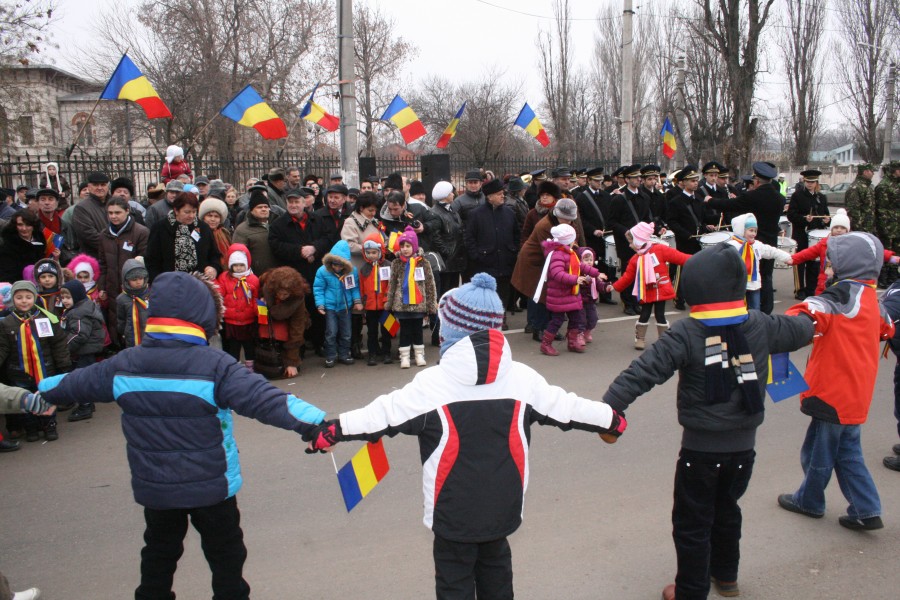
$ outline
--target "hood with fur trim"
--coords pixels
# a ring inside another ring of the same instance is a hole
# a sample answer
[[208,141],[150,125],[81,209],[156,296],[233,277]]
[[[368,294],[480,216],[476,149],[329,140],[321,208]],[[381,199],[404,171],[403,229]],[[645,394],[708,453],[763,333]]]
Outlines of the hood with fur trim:
[[333,273],[336,267],[340,267],[343,274],[351,273],[353,268],[350,260],[351,254],[349,244],[344,240],[339,240],[332,248],[330,252],[323,257],[322,262],[325,267]]
[[75,255],[65,267],[75,275],[77,275],[77,271],[76,267],[82,263],[88,264],[93,272],[92,280],[96,282],[101,280],[100,264],[98,260],[87,254],[81,254]]
[[[246,245],[238,243],[232,243],[228,248],[227,253],[226,264],[229,264],[231,256],[235,252],[242,252],[247,258],[247,268],[252,270],[252,258],[249,250]],[[228,269],[230,272],[230,265]]]

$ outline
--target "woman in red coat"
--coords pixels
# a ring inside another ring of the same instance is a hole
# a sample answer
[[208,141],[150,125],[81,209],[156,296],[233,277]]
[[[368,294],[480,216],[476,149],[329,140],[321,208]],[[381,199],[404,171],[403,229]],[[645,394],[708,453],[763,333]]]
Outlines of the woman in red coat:
[[645,348],[645,339],[652,311],[655,315],[658,333],[660,337],[669,327],[665,316],[666,300],[674,299],[675,295],[669,273],[668,263],[683,265],[691,255],[680,252],[663,243],[656,243],[650,239],[653,234],[653,225],[645,222],[640,222],[628,231],[626,236],[636,253],[630,260],[622,277],[613,284],[614,289],[621,293],[629,286],[633,286],[633,294],[639,301],[641,308],[639,319],[635,326],[635,348],[641,350]]

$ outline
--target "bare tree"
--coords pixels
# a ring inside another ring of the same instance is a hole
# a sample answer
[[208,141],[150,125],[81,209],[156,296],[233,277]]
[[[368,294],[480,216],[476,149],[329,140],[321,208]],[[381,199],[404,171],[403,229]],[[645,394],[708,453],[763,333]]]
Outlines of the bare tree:
[[15,62],[25,65],[49,43],[48,32],[57,4],[56,0],[0,0],[0,65],[8,65]]
[[836,0],[841,32],[834,43],[834,55],[843,57],[842,68],[838,70],[839,90],[844,99],[840,104],[842,112],[854,130],[859,153],[864,160],[877,163],[882,160],[883,149],[878,129],[884,115],[884,89],[893,41],[889,0],[870,0],[863,2],[856,0]]
[[698,37],[717,51],[729,78],[728,90],[731,113],[730,141],[723,155],[726,163],[745,170],[749,167],[751,151],[758,121],[751,118],[760,54],[760,35],[768,20],[773,0],[694,0],[702,12],[702,18],[696,28]]
[[570,117],[573,88],[572,84],[573,58],[573,50],[570,43],[571,25],[571,12],[569,0],[554,0],[553,5],[554,19],[550,32],[539,30],[536,42],[540,55],[539,62],[545,104],[549,112],[549,124],[552,132],[559,160],[570,159],[573,145]]
[[824,52],[823,41],[826,7],[824,1],[806,0],[786,0],[783,22],[787,25],[781,31],[778,42],[787,78],[789,94],[790,126],[794,135],[792,165],[804,165],[808,163],[813,141],[821,125],[822,114],[821,91]]
[[388,103],[397,91],[395,79],[416,48],[395,33],[396,27],[394,19],[376,6],[372,7],[358,2],[354,11],[354,27],[358,106],[359,114],[363,129],[365,155],[374,156],[376,140],[375,126]]

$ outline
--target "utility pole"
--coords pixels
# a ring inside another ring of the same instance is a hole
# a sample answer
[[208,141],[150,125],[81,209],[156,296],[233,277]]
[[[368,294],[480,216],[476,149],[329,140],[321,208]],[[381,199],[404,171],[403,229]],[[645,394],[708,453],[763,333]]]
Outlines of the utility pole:
[[337,0],[338,32],[338,48],[341,109],[340,118],[340,141],[341,169],[344,180],[350,186],[359,187],[359,161],[356,110],[355,79],[355,65],[352,0]]
[[633,20],[632,0],[624,0],[622,47],[622,79],[621,84],[622,94],[620,156],[620,164],[627,165],[632,163],[633,123]]
[[676,86],[677,94],[677,104],[673,112],[675,117],[676,139],[677,146],[674,160],[676,165],[682,165],[685,163],[686,149],[686,130],[685,123],[686,105],[685,92],[684,94],[686,79],[686,60],[684,55],[678,57],[677,62]]
[[885,123],[883,147],[883,155],[882,164],[887,164],[892,160],[891,149],[891,144],[893,135],[895,100],[896,64],[892,62],[889,69],[889,74],[887,88],[887,100],[885,116]]

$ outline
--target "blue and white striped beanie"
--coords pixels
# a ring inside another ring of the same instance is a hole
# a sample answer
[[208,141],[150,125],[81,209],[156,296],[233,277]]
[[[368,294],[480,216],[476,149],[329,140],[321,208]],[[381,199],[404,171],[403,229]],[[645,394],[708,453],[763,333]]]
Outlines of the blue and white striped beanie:
[[484,330],[501,328],[505,312],[504,307],[496,291],[496,280],[488,273],[478,273],[467,283],[444,294],[437,305],[440,320],[441,354],[455,342],[473,333]]

